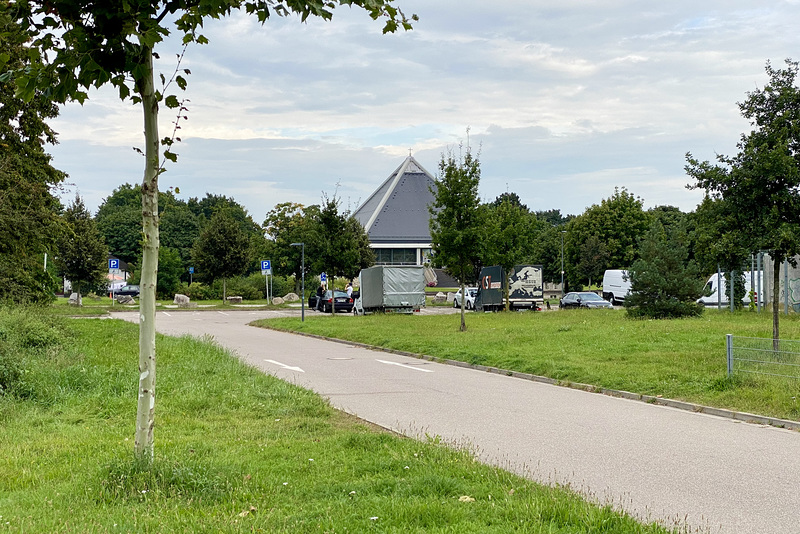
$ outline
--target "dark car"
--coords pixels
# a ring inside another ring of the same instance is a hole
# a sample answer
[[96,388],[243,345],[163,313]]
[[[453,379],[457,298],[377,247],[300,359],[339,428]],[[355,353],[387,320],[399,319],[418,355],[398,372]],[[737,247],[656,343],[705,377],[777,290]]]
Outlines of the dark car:
[[[337,290],[333,292],[329,290],[324,293],[318,309],[329,314],[333,307],[336,312],[352,312],[354,304],[353,298],[347,296],[346,292]],[[312,295],[309,299],[309,308],[316,308],[317,295]]]
[[587,308],[613,308],[612,304],[599,296],[595,293],[591,292],[569,292],[560,301],[560,308],[578,307]]
[[122,296],[126,295],[134,297],[138,297],[140,293],[140,289],[139,285],[126,285],[114,291],[114,296]]

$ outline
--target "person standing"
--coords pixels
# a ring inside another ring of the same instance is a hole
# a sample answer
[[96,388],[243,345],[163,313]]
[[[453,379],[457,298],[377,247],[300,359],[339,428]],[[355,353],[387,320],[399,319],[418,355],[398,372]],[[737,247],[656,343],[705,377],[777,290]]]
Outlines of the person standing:
[[346,291],[348,298],[352,298],[353,288],[351,281],[350,283],[349,281],[346,287]]
[[316,291],[316,296],[317,296],[315,309],[318,311],[320,310],[322,299],[325,291],[323,286],[320,284]]

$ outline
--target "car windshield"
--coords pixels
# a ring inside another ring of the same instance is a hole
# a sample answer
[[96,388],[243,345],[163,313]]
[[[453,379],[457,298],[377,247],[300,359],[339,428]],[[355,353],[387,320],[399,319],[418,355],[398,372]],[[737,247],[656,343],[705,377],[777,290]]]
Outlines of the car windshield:
[[584,293],[586,294],[581,294],[581,299],[587,301],[599,301],[603,300],[601,297],[594,293]]
[[343,297],[347,298],[347,294],[346,293],[342,291],[336,290],[334,293],[334,297],[339,298],[339,297]]

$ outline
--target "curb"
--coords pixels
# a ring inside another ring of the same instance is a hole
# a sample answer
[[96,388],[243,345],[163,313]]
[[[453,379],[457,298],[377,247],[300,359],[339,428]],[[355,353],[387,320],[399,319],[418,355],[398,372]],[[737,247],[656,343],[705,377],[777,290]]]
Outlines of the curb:
[[427,355],[369,345],[363,343],[322,336],[314,334],[276,329],[268,326],[262,328],[333,342],[380,352],[395,354],[453,366],[487,372],[556,386],[563,387],[620,398],[648,403],[748,423],[775,427],[795,431],[800,431],[800,422],[712,407],[655,396],[639,394],[626,391],[606,388],[585,384],[559,380],[532,374],[508,370],[454,360],[439,358]]

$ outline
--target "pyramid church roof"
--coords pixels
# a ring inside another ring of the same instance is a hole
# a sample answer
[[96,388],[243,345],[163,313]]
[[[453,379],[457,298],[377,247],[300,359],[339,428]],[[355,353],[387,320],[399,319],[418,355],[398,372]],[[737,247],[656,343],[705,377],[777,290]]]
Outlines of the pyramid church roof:
[[434,202],[435,179],[412,156],[408,156],[404,161],[353,214],[366,230],[372,244],[384,243],[421,244],[430,244],[431,240],[429,225],[430,214],[427,207]]

